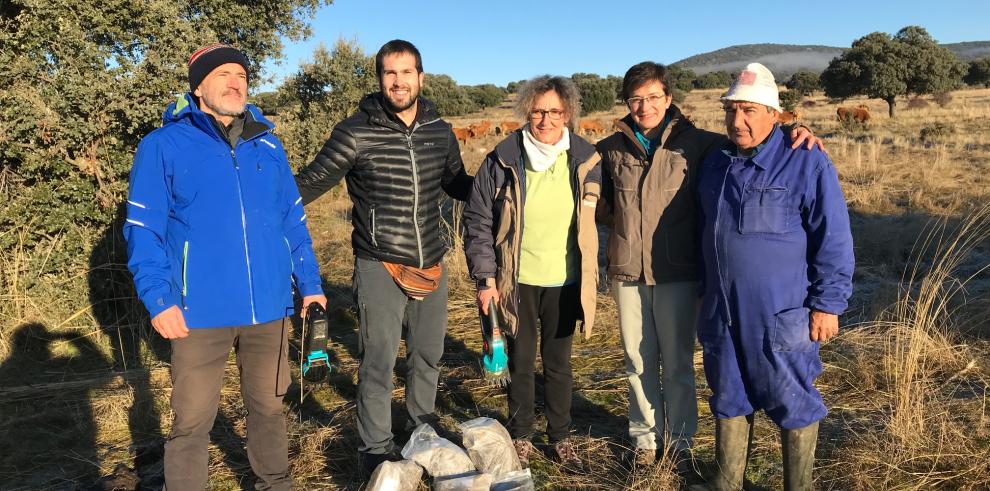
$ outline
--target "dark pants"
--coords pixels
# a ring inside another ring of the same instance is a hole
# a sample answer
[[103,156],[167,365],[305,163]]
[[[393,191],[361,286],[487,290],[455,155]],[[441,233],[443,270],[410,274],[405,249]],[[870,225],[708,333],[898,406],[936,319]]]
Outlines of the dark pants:
[[535,415],[535,366],[537,347],[537,334],[539,330],[539,350],[543,365],[544,377],[544,397],[548,436],[551,444],[564,439],[569,435],[571,420],[571,403],[573,380],[570,361],[573,333],[580,309],[580,287],[578,283],[558,287],[541,287],[518,284],[519,310],[518,331],[513,339],[508,337],[510,382],[508,390],[509,429],[513,439],[532,437]]
[[434,412],[439,370],[439,361],[442,355],[447,324],[447,272],[444,266],[439,288],[421,300],[412,300],[398,287],[381,262],[356,257],[353,280],[353,292],[359,311],[359,356],[357,412],[358,420],[358,432],[362,441],[359,451],[375,454],[387,453],[394,448],[391,421],[391,404],[393,387],[393,373],[402,335],[405,329],[407,371],[405,392],[408,415],[414,424],[425,423]]
[[171,405],[174,415],[171,432],[165,446],[165,476],[167,489],[176,491],[205,489],[207,482],[209,432],[213,425],[218,408],[224,372],[231,345],[235,349],[240,376],[241,393],[247,413],[247,452],[251,468],[260,480],[256,489],[290,489],[292,482],[289,475],[288,446],[283,405],[283,397],[291,381],[288,364],[287,337],[291,324],[287,318],[252,326],[224,328],[190,329],[188,337],[172,340],[171,369],[172,388]]

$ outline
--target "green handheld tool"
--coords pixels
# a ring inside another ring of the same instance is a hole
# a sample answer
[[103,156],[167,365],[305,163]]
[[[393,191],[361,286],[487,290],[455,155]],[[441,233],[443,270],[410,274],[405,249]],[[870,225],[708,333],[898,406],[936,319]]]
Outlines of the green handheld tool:
[[489,301],[487,316],[480,311],[483,340],[483,356],[481,360],[481,366],[484,377],[491,385],[499,387],[507,387],[510,381],[506,340],[500,328],[495,306],[493,301]]

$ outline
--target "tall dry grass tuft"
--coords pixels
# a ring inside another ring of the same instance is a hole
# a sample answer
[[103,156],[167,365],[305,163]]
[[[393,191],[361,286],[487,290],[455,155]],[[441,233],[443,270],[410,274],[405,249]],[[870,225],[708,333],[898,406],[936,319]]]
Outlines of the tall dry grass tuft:
[[[958,226],[950,227],[945,219],[928,229],[914,246],[914,265],[906,272],[897,301],[875,321],[868,324],[847,339],[860,353],[859,360],[880,360],[876,366],[863,368],[857,378],[871,381],[872,387],[861,386],[861,393],[873,392],[881,396],[874,402],[880,427],[856,435],[853,444],[854,464],[860,471],[855,478],[856,487],[920,489],[939,486],[964,487],[990,482],[990,471],[985,458],[988,451],[987,408],[988,382],[981,374],[979,355],[961,339],[972,309],[967,303],[967,283],[990,268],[990,264],[972,262],[972,256],[990,240],[990,206],[985,206],[966,217]],[[862,376],[863,371],[878,372],[880,380]]]

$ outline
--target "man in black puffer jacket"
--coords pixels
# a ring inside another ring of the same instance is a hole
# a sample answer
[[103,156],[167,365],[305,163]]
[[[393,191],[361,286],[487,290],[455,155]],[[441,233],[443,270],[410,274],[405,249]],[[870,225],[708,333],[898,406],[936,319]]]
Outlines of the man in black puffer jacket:
[[441,190],[457,200],[466,201],[473,182],[464,169],[459,147],[449,124],[440,119],[432,102],[417,97],[424,77],[420,53],[410,42],[395,40],[386,43],[375,56],[380,92],[365,96],[356,113],[337,125],[314,161],[296,176],[303,203],[310,203],[344,178],[352,201],[352,244],[355,256],[353,283],[355,302],[359,310],[359,369],[357,409],[363,466],[369,474],[382,461],[395,458],[391,419],[392,375],[405,323],[407,356],[406,403],[412,425],[431,421],[447,322],[447,275],[442,260],[447,248],[441,234]]

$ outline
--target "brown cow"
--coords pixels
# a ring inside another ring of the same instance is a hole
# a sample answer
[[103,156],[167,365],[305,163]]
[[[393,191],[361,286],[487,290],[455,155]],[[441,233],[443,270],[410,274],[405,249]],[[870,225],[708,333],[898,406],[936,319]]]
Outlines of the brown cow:
[[492,122],[489,120],[483,120],[480,122],[469,125],[469,129],[472,131],[473,137],[477,138],[490,135],[492,132]]
[[503,121],[500,125],[496,127],[496,134],[507,134],[512,131],[519,129],[521,125],[517,122],[513,121]]
[[462,144],[466,144],[469,139],[473,137],[472,131],[467,128],[460,128],[454,127],[452,129],[454,133],[457,140]]
[[866,124],[869,120],[871,116],[867,106],[862,104],[855,108],[839,107],[836,112],[837,118],[840,122],[855,121],[862,124]]
[[589,119],[582,119],[579,124],[579,130],[585,135],[589,135],[594,134],[596,135],[605,133],[605,128],[599,120]]
[[780,123],[791,123],[800,119],[801,118],[801,114],[799,110],[792,111],[785,111],[780,113],[778,119]]

